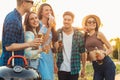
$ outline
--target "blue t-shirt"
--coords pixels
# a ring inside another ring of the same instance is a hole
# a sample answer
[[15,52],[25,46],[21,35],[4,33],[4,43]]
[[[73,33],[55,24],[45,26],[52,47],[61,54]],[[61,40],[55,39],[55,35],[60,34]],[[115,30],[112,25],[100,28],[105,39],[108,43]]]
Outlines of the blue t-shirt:
[[[8,51],[4,48],[7,46],[9,46],[13,43],[24,43],[24,31],[22,25],[22,17],[19,12],[15,9],[7,15],[4,21],[3,27],[2,42],[2,53],[1,57],[2,61],[2,65],[7,65],[8,60],[11,56],[12,55],[12,51]],[[23,61],[20,61],[23,59],[17,59],[19,58],[16,59],[15,57],[15,65],[23,65]],[[14,55],[24,55],[24,50],[17,50],[19,51],[14,51]]]

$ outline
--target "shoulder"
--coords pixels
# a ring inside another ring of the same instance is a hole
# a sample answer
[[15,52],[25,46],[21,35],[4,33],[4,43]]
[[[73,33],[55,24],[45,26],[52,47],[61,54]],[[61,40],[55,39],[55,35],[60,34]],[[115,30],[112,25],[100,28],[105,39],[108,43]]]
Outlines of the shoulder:
[[80,28],[73,27],[74,32],[79,35],[84,35],[84,33],[80,30],[78,29]]
[[26,31],[25,34],[25,41],[32,41],[35,37],[33,33],[34,32],[28,31]]
[[[21,26],[20,20],[21,18],[21,16],[18,17],[16,14],[15,10],[13,11],[12,11],[6,15],[4,22],[4,26],[8,26],[12,28],[20,28],[15,26]],[[20,18],[20,19],[19,20],[19,18]]]
[[25,37],[34,37],[34,33],[31,31],[26,31],[25,33]]
[[102,32],[98,32],[97,35],[98,39],[99,37],[100,39],[105,37],[103,33]]
[[35,34],[31,31],[27,31],[26,30],[25,35],[31,35],[31,36]]

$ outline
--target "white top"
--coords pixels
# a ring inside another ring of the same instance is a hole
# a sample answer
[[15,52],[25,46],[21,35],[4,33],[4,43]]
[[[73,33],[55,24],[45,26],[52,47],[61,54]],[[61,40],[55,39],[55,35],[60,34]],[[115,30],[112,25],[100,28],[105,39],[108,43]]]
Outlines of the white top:
[[72,33],[68,35],[63,32],[63,42],[64,46],[63,55],[63,63],[61,65],[60,70],[63,71],[70,72],[71,70],[71,55],[72,45],[72,41],[73,33]]

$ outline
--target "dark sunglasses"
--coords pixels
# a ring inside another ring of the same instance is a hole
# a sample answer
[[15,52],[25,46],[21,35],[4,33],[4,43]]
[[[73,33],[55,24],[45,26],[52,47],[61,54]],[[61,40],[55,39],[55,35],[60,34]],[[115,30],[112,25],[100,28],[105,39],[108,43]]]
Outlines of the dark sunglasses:
[[33,5],[34,3],[34,1],[25,0],[25,2],[30,3]]
[[97,22],[95,21],[87,21],[88,24],[95,24]]

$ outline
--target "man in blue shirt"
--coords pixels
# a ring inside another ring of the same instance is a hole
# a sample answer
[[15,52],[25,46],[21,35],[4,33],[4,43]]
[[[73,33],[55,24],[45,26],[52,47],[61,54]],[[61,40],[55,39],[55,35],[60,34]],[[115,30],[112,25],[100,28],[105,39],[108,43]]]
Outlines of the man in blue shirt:
[[[2,65],[1,63],[2,66],[7,65],[7,64],[8,59],[12,56],[12,51],[14,51],[14,55],[24,55],[24,49],[30,47],[37,46],[41,43],[39,43],[39,39],[38,38],[34,40],[33,41],[28,43],[24,43],[24,30],[22,24],[22,17],[26,12],[30,11],[30,10],[33,5],[33,0],[17,0],[17,7],[11,12],[7,15],[4,21],[3,27],[2,42],[2,53],[1,57],[2,61]],[[23,65],[23,63],[22,59],[17,59],[19,58],[15,59],[15,65]]]

